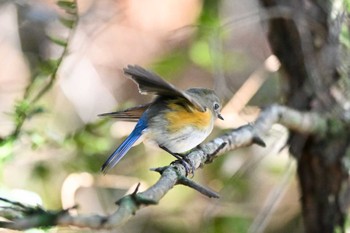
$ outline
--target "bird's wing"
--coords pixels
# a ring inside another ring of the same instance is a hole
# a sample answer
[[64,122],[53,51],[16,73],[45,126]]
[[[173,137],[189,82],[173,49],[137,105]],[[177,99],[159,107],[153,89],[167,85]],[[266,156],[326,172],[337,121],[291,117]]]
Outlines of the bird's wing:
[[185,99],[190,103],[197,109],[202,112],[206,111],[204,106],[203,106],[196,100],[185,92],[178,89],[174,86],[164,80],[156,74],[136,65],[133,66],[128,64],[128,68],[124,68],[124,73],[130,75],[132,80],[138,85],[139,90],[141,94],[155,94],[161,96],[174,96],[181,97]]
[[122,121],[137,122],[142,115],[150,105],[150,103],[147,104],[138,106],[126,109],[126,110],[119,111],[106,113],[100,114],[97,116],[104,117],[108,117],[115,118],[118,120]]

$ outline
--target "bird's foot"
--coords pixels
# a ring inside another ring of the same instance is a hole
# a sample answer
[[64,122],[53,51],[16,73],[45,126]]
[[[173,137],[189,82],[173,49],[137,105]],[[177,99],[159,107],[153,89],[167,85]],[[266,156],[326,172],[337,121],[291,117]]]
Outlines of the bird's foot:
[[195,168],[191,161],[185,157],[187,155],[178,154],[180,153],[175,153],[170,151],[166,148],[162,146],[159,147],[164,150],[173,156],[177,159],[176,161],[172,162],[172,164],[179,163],[183,165],[185,169],[186,173],[186,177],[187,176],[190,174],[194,175],[194,172]]
[[192,178],[194,175],[195,168],[194,166],[190,160],[185,157],[178,157],[180,158],[176,158],[178,159],[171,164],[179,163],[183,165],[185,169],[186,175],[187,177],[190,174],[192,174]]

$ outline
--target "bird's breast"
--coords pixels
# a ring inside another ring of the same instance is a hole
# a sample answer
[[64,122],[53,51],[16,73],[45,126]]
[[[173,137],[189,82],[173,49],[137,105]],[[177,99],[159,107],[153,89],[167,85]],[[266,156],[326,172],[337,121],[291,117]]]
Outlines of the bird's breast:
[[168,122],[167,129],[171,132],[175,132],[180,130],[187,126],[190,126],[196,128],[197,130],[201,130],[205,131],[212,127],[213,123],[213,117],[211,112],[208,108],[205,112],[201,112],[195,109],[191,109],[191,111],[184,107],[183,106],[171,103],[169,106],[170,111],[166,112],[164,116],[165,116],[166,121]]
[[205,140],[212,130],[215,118],[212,116],[212,112],[208,109],[204,112],[200,112],[193,107],[182,104],[174,101],[166,104],[166,107],[162,108],[152,108],[149,120],[145,140],[166,148],[175,153],[183,153],[193,148]]

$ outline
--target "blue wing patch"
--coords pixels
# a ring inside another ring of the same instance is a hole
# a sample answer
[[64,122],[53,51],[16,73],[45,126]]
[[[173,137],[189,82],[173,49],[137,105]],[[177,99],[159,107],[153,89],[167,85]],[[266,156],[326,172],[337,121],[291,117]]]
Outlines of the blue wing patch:
[[102,172],[105,173],[110,169],[114,167],[124,156],[130,149],[135,142],[139,139],[142,134],[143,130],[147,129],[147,125],[146,114],[143,114],[141,118],[139,120],[134,129],[131,133],[115,151],[113,152],[102,166],[101,169]]

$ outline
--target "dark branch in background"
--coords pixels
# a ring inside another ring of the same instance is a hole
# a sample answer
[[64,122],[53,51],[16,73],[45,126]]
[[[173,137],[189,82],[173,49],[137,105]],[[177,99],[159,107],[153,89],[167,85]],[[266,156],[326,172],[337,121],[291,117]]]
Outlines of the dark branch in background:
[[[0,227],[21,230],[37,227],[48,226],[71,226],[86,227],[95,229],[108,228],[113,228],[119,225],[135,214],[137,210],[143,206],[157,204],[168,191],[178,184],[182,184],[195,189],[205,195],[212,197],[217,197],[215,192],[195,183],[187,178],[185,167],[180,163],[175,162],[166,167],[156,169],[161,175],[158,181],[146,190],[142,192],[137,192],[138,188],[131,194],[124,197],[117,201],[118,209],[112,214],[108,216],[92,215],[71,215],[67,210],[53,211],[47,211],[40,208],[27,207],[21,204],[14,203],[7,200],[2,200],[11,204],[11,206],[3,208],[1,215],[6,218],[10,221],[0,223]],[[254,124],[248,124],[233,130],[193,150],[186,158],[197,169],[204,166],[218,156],[225,152],[234,150],[238,148],[251,145],[258,141],[258,145],[265,145],[261,139],[270,129],[273,124],[279,123],[290,129],[305,134],[318,135],[325,138],[328,132],[339,132],[334,130],[329,122],[335,122],[344,128],[348,122],[343,122],[336,119],[327,119],[316,113],[304,113],[282,106],[274,105],[263,110]],[[48,222],[40,221],[33,221],[33,219],[48,219]]]
[[13,115],[15,120],[15,127],[13,131],[7,136],[3,138],[0,138],[0,146],[8,142],[13,141],[18,137],[26,120],[42,111],[41,107],[37,106],[37,103],[52,87],[57,78],[57,73],[62,63],[64,58],[68,55],[69,50],[69,46],[72,40],[78,21],[78,11],[77,7],[76,0],[69,1],[67,0],[61,0],[57,2],[58,6],[65,11],[65,16],[60,16],[59,20],[65,27],[69,29],[69,36],[65,39],[59,38],[52,36],[48,36],[51,42],[63,48],[63,51],[59,58],[55,60],[49,60],[44,62],[43,66],[50,71],[49,72],[47,79],[39,88],[39,90],[34,91],[34,87],[38,85],[37,82],[43,81],[38,77],[48,71],[43,71],[38,74],[34,74],[35,76],[31,77],[31,81],[26,88],[22,100],[17,102]]
[[[341,31],[345,28],[349,31],[348,24],[345,20],[348,15],[349,9],[344,5],[335,6],[336,2],[325,0],[292,1],[286,0],[259,0],[264,9],[289,8],[291,13],[289,18],[283,17],[275,17],[267,20],[268,28],[268,37],[271,49],[281,63],[281,67],[288,89],[285,96],[287,105],[300,111],[310,111],[317,112],[340,119],[346,119],[349,111],[336,96],[347,96],[350,91],[348,87],[343,90],[333,91],[342,79],[349,80],[349,75],[342,77],[339,71],[342,66],[346,66],[349,72],[348,60],[341,57],[340,53],[349,53],[349,46],[342,47],[339,40],[342,36]],[[336,232],[345,232],[346,212],[349,205],[349,194],[350,190],[349,171],[347,167],[348,153],[350,146],[350,128],[339,121],[329,119],[327,123],[326,131],[321,135],[305,135],[296,130],[292,132],[289,141],[291,154],[297,158],[297,170],[299,182],[303,220],[305,232],[311,233]]]

